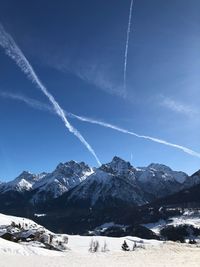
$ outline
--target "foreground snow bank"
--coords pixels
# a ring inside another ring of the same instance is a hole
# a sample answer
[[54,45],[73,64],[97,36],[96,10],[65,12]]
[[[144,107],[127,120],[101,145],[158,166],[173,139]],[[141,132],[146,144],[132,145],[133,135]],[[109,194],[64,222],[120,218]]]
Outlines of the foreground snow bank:
[[30,229],[31,228],[33,228],[38,227],[36,228],[43,227],[37,224],[33,221],[29,219],[26,218],[13,216],[7,215],[0,213],[0,226],[5,226],[9,225],[13,222],[15,222],[17,224],[21,224],[22,227]]
[[[59,256],[63,255],[61,252],[51,251],[48,250],[43,248],[30,245],[24,245],[20,244],[5,240],[1,238],[0,239],[0,257],[2,257],[4,255],[21,255],[26,256],[35,255],[54,256]],[[14,264],[13,266],[15,266]]]
[[[29,219],[18,217],[6,215],[0,213],[0,237],[7,233],[12,235],[10,241],[14,237],[16,242],[17,240],[21,245],[14,243],[13,242],[12,247],[17,246],[16,250],[10,250],[13,254],[13,251],[19,251],[19,254],[28,255],[30,254],[31,247],[43,247],[48,244],[58,249],[61,247],[60,243],[65,245],[66,249],[79,252],[79,253],[84,252],[82,253],[88,252],[90,245],[92,241],[98,242],[99,250],[100,251],[104,250],[109,251],[121,251],[121,246],[125,239],[131,250],[135,243],[147,246],[162,244],[156,240],[143,240],[139,238],[133,237],[114,238],[103,236],[94,237],[88,236],[83,236],[75,235],[77,236],[56,234],[51,232],[42,226]],[[41,237],[46,240],[45,242],[41,243]],[[22,247],[23,244],[27,246],[27,251],[25,246]],[[1,246],[2,240],[0,246],[0,251],[3,246]],[[50,237],[53,239],[50,242]],[[9,246],[9,243],[6,244]]]
[[0,267],[11,267],[16,266],[16,262],[20,262],[20,267],[33,267],[37,266],[44,267],[100,267],[123,267],[121,266],[130,267],[182,267],[184,263],[184,267],[200,267],[200,248],[175,243],[168,242],[159,246],[152,246],[145,249],[140,249],[133,251],[128,252],[118,251],[112,251],[105,253],[100,252],[98,253],[91,253],[87,252],[83,253],[79,253],[78,251],[70,251],[63,253],[63,257],[42,256],[36,255],[28,255],[30,256],[4,254],[0,253]]
[[99,245],[99,252],[101,252],[104,247],[105,243],[108,251],[113,252],[117,252],[121,251],[121,246],[125,239],[131,250],[135,243],[139,246],[143,246],[146,248],[158,246],[162,246],[163,242],[155,240],[147,240],[135,237],[122,237],[118,238],[114,237],[98,236],[91,237],[91,236],[68,235],[69,238],[68,243],[68,248],[73,251],[75,251],[79,253],[84,253],[88,252],[90,245],[91,241],[98,241]]
[[28,246],[32,246],[53,249],[58,251],[62,251],[67,249],[67,245],[68,239],[67,235],[62,234],[56,234],[50,231],[44,227],[38,224],[31,220],[25,218],[6,215],[0,213],[0,237],[5,239],[11,241],[23,244]]

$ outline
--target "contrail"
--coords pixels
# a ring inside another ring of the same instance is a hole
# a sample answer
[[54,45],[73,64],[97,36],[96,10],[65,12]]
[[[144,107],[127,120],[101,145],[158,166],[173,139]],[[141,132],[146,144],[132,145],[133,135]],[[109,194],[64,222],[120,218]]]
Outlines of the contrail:
[[[148,136],[138,134],[111,124],[90,118],[82,116],[75,115],[75,114],[64,111],[66,115],[67,115],[71,118],[74,118],[84,122],[88,122],[94,124],[95,124],[121,132],[127,134],[132,135],[136,137],[145,139],[158,143],[176,148],[181,150],[190,155],[200,158],[200,153],[194,151],[186,147],[168,142],[164,140]],[[0,93],[0,96],[8,98],[10,98],[22,101],[28,105],[34,108],[55,113],[55,110],[53,109],[49,106],[39,101],[37,101],[31,98],[16,94],[3,92],[4,93]]]
[[[145,139],[158,143],[175,148],[181,150],[186,153],[193,156],[200,158],[200,153],[194,151],[186,147],[168,142],[164,140],[144,135],[140,135],[136,133],[119,127],[112,124],[111,124],[90,118],[82,116],[79,116],[65,111],[65,114],[69,116],[70,118],[74,118],[84,122],[95,124],[121,132],[125,134],[128,134],[136,137]],[[27,97],[15,94],[7,93],[1,93],[0,96],[1,96],[18,100],[22,101],[32,107],[38,109],[46,111],[50,111],[54,113],[56,112],[49,106],[44,104],[44,105],[42,109],[41,107],[43,103]]]
[[123,80],[124,84],[124,91],[126,94],[126,82],[127,66],[128,51],[129,45],[129,41],[131,26],[132,14],[133,4],[133,0],[131,0],[129,12],[129,17],[127,30],[126,43],[125,48],[124,63],[124,82]]
[[82,116],[78,116],[74,114],[70,113],[68,113],[69,116],[73,118],[73,117],[77,119],[82,121],[100,125],[107,128],[110,128],[117,131],[127,134],[132,135],[136,137],[145,139],[158,143],[176,148],[181,150],[190,155],[200,158],[200,153],[194,151],[186,147],[172,143],[168,142],[164,140],[153,137],[148,136],[144,135],[140,135],[136,133],[119,127],[108,123],[97,120],[91,119],[92,118],[87,118]]
[[19,67],[26,75],[43,93],[48,99],[51,103],[57,115],[61,118],[65,125],[67,129],[77,137],[86,147],[89,151],[95,158],[98,164],[101,165],[101,164],[93,149],[92,148],[87,142],[81,134],[70,124],[65,115],[64,111],[60,106],[53,96],[49,93],[47,89],[42,83],[36,74],[34,70],[28,61],[23,53],[17,45],[11,36],[6,32],[1,24],[0,25],[0,44],[4,49],[6,54],[15,61],[15,62]]
[[22,94],[17,94],[5,92],[0,92],[0,96],[4,98],[8,98],[21,101],[22,102],[23,102],[29,106],[36,109],[44,111],[48,111],[55,114],[55,112],[50,105],[44,103],[28,97],[26,96],[20,95]]

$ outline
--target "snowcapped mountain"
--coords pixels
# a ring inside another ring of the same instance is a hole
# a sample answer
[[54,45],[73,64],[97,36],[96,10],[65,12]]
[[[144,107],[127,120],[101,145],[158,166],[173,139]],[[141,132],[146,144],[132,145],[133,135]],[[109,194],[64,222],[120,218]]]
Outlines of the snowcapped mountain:
[[34,184],[33,189],[36,189],[34,194],[33,199],[36,202],[43,200],[44,201],[47,197],[47,195],[51,197],[56,198],[73,188],[79,184],[83,181],[90,175],[93,173],[93,169],[91,168],[83,162],[78,163],[74,161],[70,161],[65,163],[60,163],[53,172],[48,174],[36,183]]
[[114,175],[118,175],[125,176],[129,179],[134,180],[135,178],[136,169],[128,162],[127,162],[120,158],[116,156],[115,156],[110,163],[104,164],[100,167],[100,169],[106,172],[112,173]]
[[[187,188],[191,187],[191,194],[187,194],[189,200],[198,198],[200,182],[200,171],[189,177],[185,173],[174,171],[170,168],[161,164],[153,163],[146,167],[135,168],[128,162],[118,157],[114,157],[111,162],[104,164],[98,168],[91,168],[83,162],[70,161],[65,163],[60,163],[52,173],[43,173],[38,175],[24,172],[11,182],[0,184],[0,212],[8,212],[13,215],[22,216],[33,218],[35,213],[47,214],[40,218],[36,218],[37,221],[56,231],[59,229],[67,229],[72,233],[79,233],[106,222],[107,221],[112,221],[121,223],[128,222],[134,223],[138,220],[146,216],[146,211],[149,219],[153,215],[148,213],[148,205],[161,201],[163,197],[168,198],[170,204],[174,195],[175,200],[186,198],[185,194],[181,195],[181,190]],[[121,212],[125,208],[128,212],[122,216]],[[192,187],[195,184],[199,184],[196,188]]]
[[82,199],[88,200],[93,205],[99,201],[104,201],[109,198],[123,200],[123,201],[138,205],[142,205],[154,199],[166,196],[175,192],[179,191],[183,183],[187,178],[187,174],[175,171],[164,165],[152,163],[147,167],[139,168],[135,168],[129,163],[118,157],[114,157],[110,163],[104,164],[99,168],[94,170],[94,173],[88,177],[85,181],[79,184],[70,194],[69,199],[75,201]]
[[169,167],[165,165],[156,163],[152,163],[147,167],[141,169],[145,169],[156,173],[160,173],[162,175],[162,179],[167,180],[176,181],[180,183],[184,183],[186,179],[189,176],[185,173],[180,171],[174,171]]
[[[150,202],[156,199],[168,196],[181,190],[200,183],[200,170],[190,177],[183,172],[174,171],[167,166],[161,164],[153,163],[146,167],[141,167],[135,168],[128,162],[118,157],[114,157],[110,163],[104,164],[101,167],[93,169],[83,162],[70,161],[65,163],[60,163],[53,172],[49,173],[33,174],[25,171],[12,181],[0,184],[0,199],[5,203],[1,203],[3,212],[10,206],[14,211],[15,200],[19,198],[21,202],[27,201],[33,204],[46,202],[50,199],[58,198],[65,193],[69,192],[66,197],[65,201],[75,202],[84,200],[92,205],[105,202],[109,199],[120,201],[137,205],[142,205]],[[16,191],[18,194],[14,195]]]
[[187,179],[188,175],[183,172],[175,171],[174,171],[170,168],[167,166],[161,164],[153,163],[146,167],[138,168],[136,174],[136,178],[140,186],[144,191],[152,194],[156,198],[160,198],[178,191],[181,189],[182,185],[185,181]]
[[[98,169],[84,181],[77,186],[71,193],[68,200],[73,200],[73,202],[83,200],[89,201],[92,206],[98,202],[103,202],[110,199],[115,199],[120,200],[134,204],[141,205],[147,203],[144,193],[136,183],[135,178],[134,168],[130,165],[120,159],[117,161],[115,157],[110,164],[103,165]],[[128,166],[130,168],[124,168],[124,166]]]
[[60,163],[52,173],[43,173],[36,175],[25,171],[20,174],[17,178],[12,181],[5,183],[0,184],[0,193],[5,193],[11,191],[23,192],[28,191],[34,191],[33,200],[36,201],[43,201],[49,196],[55,198],[74,187],[84,180],[87,176],[93,173],[93,170],[89,166],[82,162],[78,163],[74,161],[70,161],[65,163]]
[[23,171],[17,178],[12,181],[5,183],[1,183],[0,186],[0,192],[3,193],[7,191],[11,191],[11,190],[20,192],[24,191],[28,191],[34,188],[32,187],[46,175],[46,173],[38,174],[40,175],[33,174],[29,172]]

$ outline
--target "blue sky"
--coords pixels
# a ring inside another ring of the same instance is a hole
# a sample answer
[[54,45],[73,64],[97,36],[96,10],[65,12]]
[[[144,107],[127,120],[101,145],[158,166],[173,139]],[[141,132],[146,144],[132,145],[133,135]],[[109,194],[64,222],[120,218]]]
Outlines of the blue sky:
[[[1,0],[0,21],[12,36],[32,65],[41,80],[58,102],[66,111],[111,123],[143,135],[153,136],[200,152],[199,136],[200,126],[199,90],[200,82],[200,14],[200,2],[196,0],[171,0],[167,1],[155,0],[134,0],[129,46],[127,70],[127,86],[125,95],[123,87],[123,75],[124,53],[130,1],[125,0],[113,1],[98,0],[36,1],[22,1]],[[9,95],[18,95],[36,100],[45,105],[49,104],[44,95],[31,83],[10,58],[6,56],[2,48],[0,48],[0,119],[1,123],[0,154],[0,180],[9,180],[17,176],[21,171],[26,170],[33,172],[52,171],[58,163],[70,160],[84,161],[93,166],[97,166],[95,159],[74,135],[68,132],[58,117],[50,112],[32,107],[19,100],[10,99]],[[173,148],[117,132],[100,126],[82,122],[69,118],[70,123],[78,129],[95,151],[101,162],[109,162],[115,154],[131,162],[135,166],[143,166],[155,162],[163,163],[175,169],[192,173],[200,168],[200,159]]]

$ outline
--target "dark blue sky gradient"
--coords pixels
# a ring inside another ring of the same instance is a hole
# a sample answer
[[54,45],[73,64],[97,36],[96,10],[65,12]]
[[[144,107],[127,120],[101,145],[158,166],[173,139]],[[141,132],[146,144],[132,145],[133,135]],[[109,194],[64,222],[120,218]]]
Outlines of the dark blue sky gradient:
[[[140,134],[148,135],[159,138],[188,147],[196,151],[200,151],[199,137],[200,125],[200,111],[199,107],[200,89],[200,2],[196,0],[170,0],[166,1],[158,0],[138,0],[134,1],[127,67],[127,88],[126,97],[123,96],[123,75],[124,53],[130,1],[126,0],[102,0],[28,1],[0,0],[0,20],[4,27],[10,33],[29,60],[39,77],[63,108],[67,111],[105,121],[128,129]],[[64,162],[72,159],[86,162],[90,165],[96,166],[96,162],[79,140],[67,131],[59,118],[48,112],[34,109],[19,101],[0,96],[0,180],[9,180],[17,176],[21,171],[26,170],[33,172],[52,171],[59,162]],[[112,130],[70,119],[68,120],[79,130],[91,145],[102,162],[109,162],[115,154],[129,161],[133,155],[132,165],[137,166],[147,165],[153,162],[158,162],[191,173],[200,168],[200,159],[193,157],[175,149],[119,133]],[[5,93],[19,94],[48,104],[48,100],[42,94],[25,76],[10,58],[5,55],[0,47],[0,94]]]

